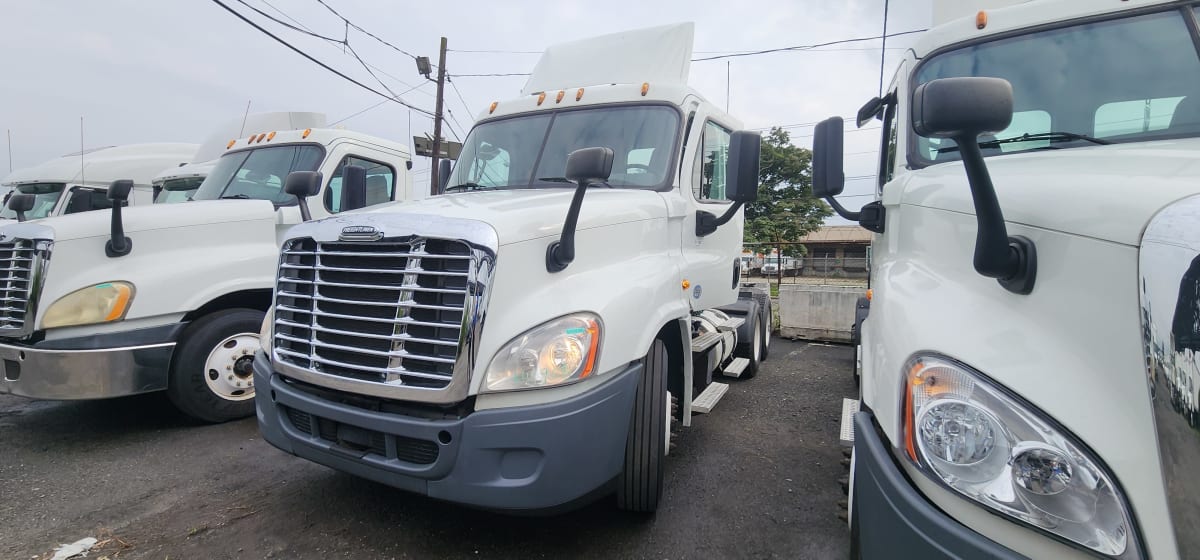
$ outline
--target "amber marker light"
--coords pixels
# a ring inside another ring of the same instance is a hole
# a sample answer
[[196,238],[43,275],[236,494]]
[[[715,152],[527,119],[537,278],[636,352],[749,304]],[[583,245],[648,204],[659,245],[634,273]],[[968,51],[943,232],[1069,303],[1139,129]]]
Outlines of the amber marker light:
[[649,88],[649,84],[648,82],[644,82],[641,87],[641,96],[646,96],[648,92]]
[[578,88],[577,92],[575,97],[576,101],[582,100],[581,99],[584,93],[584,88]]
[[560,103],[564,97],[565,93],[565,90],[561,90],[557,93],[556,98],[556,103]]
[[683,290],[686,290],[690,288],[690,283],[688,280],[684,279],[681,284]]
[[311,128],[306,128],[302,134],[302,139],[306,139],[310,134],[312,130]]
[[[538,106],[542,105],[542,104],[545,100],[546,96],[545,92],[541,92],[538,96],[537,103]],[[496,104],[494,102],[493,104],[493,111]]]
[[276,133],[277,132],[273,131],[269,133],[267,137],[267,141],[271,141],[275,137]]
[[985,28],[988,21],[988,17],[986,11],[980,10],[976,16],[976,25],[977,29],[981,30]]
[[235,145],[236,141],[237,140],[230,140],[227,144],[226,149],[229,149]]
[[495,101],[491,103],[488,113],[490,114],[494,113],[494,112],[498,106],[498,103],[499,102]]

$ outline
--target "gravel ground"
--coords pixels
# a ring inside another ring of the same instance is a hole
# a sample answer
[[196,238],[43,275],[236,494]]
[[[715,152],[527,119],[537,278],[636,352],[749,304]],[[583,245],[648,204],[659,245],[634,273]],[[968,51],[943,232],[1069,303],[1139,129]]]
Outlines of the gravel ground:
[[835,512],[843,494],[836,480],[844,474],[837,432],[842,397],[854,395],[852,348],[776,339],[758,377],[733,383],[718,407],[681,434],[667,464],[667,486],[660,510],[652,517],[617,512],[612,498],[554,517],[510,517],[446,504],[339,473],[280,452],[259,439],[253,419],[212,426],[196,426],[173,411],[160,394],[94,402],[36,402],[0,395],[0,558],[47,559],[55,545],[91,536],[102,543],[88,558],[513,558],[844,558],[848,551],[848,533]]

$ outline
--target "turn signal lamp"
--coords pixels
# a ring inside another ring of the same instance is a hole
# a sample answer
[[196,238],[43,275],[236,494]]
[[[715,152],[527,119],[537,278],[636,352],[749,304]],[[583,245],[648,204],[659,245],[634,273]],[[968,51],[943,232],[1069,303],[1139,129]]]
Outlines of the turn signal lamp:
[[226,149],[229,149],[235,145],[236,141],[237,140],[230,140],[227,144]]
[[866,298],[870,301],[872,300],[873,296],[873,290],[869,289],[866,292]]
[[690,283],[688,280],[684,279],[681,284],[683,290],[686,290],[690,288]]
[[273,131],[269,133],[267,137],[267,141],[271,141],[275,137],[276,133],[277,132]]
[[[538,96],[537,105],[540,106],[544,101],[546,96],[545,92],[541,92]],[[496,103],[493,103],[492,108],[493,111],[495,109]]]
[[579,88],[577,92],[575,97],[576,101],[582,100],[581,99],[584,93],[584,88]]

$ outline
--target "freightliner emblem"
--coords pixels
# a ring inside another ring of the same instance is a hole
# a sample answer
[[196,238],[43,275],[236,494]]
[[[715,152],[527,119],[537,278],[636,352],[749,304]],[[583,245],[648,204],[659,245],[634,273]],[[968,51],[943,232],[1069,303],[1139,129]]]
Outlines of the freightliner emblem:
[[344,241],[373,241],[382,239],[383,233],[379,231],[374,227],[370,226],[348,226],[343,228],[339,236],[339,240]]

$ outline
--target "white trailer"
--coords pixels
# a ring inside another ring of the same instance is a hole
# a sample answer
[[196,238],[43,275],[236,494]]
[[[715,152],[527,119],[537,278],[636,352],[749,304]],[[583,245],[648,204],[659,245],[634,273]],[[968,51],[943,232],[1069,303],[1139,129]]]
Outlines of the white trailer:
[[1200,557],[1200,441],[1195,358],[1200,346],[1200,46],[1196,3],[1155,0],[1043,0],[977,11],[929,30],[907,50],[890,85],[857,113],[858,127],[882,119],[877,199],[854,212],[840,206],[844,122],[838,117],[819,124],[814,137],[814,190],[846,217],[874,232],[869,310],[861,326],[861,397],[845,406],[843,434],[853,445],[849,490],[852,557],[861,558],[1073,558],[1168,559]]
[[[351,131],[313,128],[287,131],[262,130],[229,141],[189,203],[135,207],[60,216],[0,226],[0,358],[3,365],[0,392],[40,399],[96,399],[163,390],[182,411],[200,420],[215,422],[252,415],[254,386],[249,362],[259,346],[257,334],[270,301],[282,232],[305,219],[329,217],[362,207],[413,198],[423,190],[413,188],[409,172],[409,153],[405,145]],[[120,180],[109,187],[108,196],[118,201],[128,196],[132,183]]]
[[[192,160],[199,145],[180,143],[145,143],[99,148],[56,158],[36,166],[16,171],[3,180],[3,186],[11,188],[11,192],[28,194],[34,197],[32,209],[25,213],[27,219],[34,219],[111,208],[105,194],[108,187],[114,180],[125,179],[133,181],[133,189],[127,202],[131,205],[149,205],[155,200],[151,180],[165,168],[178,166]],[[14,210],[6,207],[0,210],[0,219],[14,220],[18,217]]]
[[769,301],[764,292],[741,289],[742,204],[757,195],[759,137],[686,85],[693,31],[690,24],[629,32],[550,47],[543,55],[520,98],[490,104],[464,141],[463,150],[439,197],[296,226],[282,245],[273,312],[264,323],[261,339],[274,341],[254,362],[259,426],[265,440],[283,450],[333,468],[445,500],[505,511],[563,508],[615,490],[620,508],[651,512],[659,505],[673,426],[691,426],[694,414],[710,410],[729,387],[716,376],[752,377],[768,348]]

